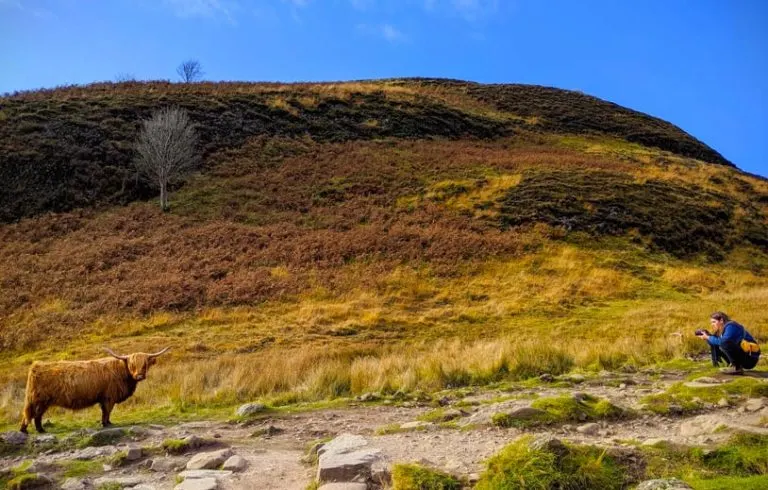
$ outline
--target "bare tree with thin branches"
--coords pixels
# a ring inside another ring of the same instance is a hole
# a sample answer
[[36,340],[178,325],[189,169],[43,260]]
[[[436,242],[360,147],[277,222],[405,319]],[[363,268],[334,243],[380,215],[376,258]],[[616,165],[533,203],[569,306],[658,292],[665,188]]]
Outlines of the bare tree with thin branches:
[[143,121],[141,130],[136,143],[136,149],[137,155],[134,161],[138,172],[151,183],[156,184],[160,189],[160,205],[164,212],[169,210],[168,197],[168,185],[183,179],[197,165],[199,158],[196,150],[198,139],[194,125],[190,120],[186,110],[178,107],[167,107],[154,112],[150,119]]
[[180,64],[177,68],[177,73],[181,78],[183,82],[188,83],[201,80],[204,73],[202,70],[202,66],[198,60],[190,59]]
[[132,74],[127,72],[121,72],[116,75],[114,79],[115,82],[118,83],[134,82],[136,81],[136,77]]

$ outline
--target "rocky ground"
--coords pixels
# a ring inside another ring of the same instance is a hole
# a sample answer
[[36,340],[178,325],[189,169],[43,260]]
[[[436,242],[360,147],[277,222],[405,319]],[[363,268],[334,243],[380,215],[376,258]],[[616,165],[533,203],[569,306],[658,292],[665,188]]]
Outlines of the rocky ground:
[[[682,372],[602,373],[595,376],[542,377],[541,382],[529,387],[519,385],[496,389],[458,390],[432,395],[385,397],[371,393],[358,398],[347,407],[286,414],[272,412],[257,404],[242,407],[234,421],[201,421],[172,426],[152,425],[80,432],[67,436],[2,434],[6,455],[0,458],[0,474],[6,482],[18,474],[30,475],[24,488],[40,485],[71,490],[131,488],[136,490],[269,489],[304,489],[320,480],[319,488],[354,490],[387,486],[391,464],[412,461],[459,476],[471,485],[483,470],[483,462],[511,441],[526,433],[554,436],[562,440],[611,447],[650,445],[662,442],[708,446],[726,440],[734,431],[768,434],[768,399],[735,392],[714,401],[693,400],[695,407],[670,404],[664,415],[649,410],[645,396],[664,394],[676,385],[704,392],[719,389],[732,381],[729,377],[705,377],[686,381]],[[561,396],[568,400],[606,400],[621,410],[621,415],[598,418],[586,413],[541,424],[526,424],[544,412],[531,406],[534,400]],[[499,424],[496,415],[505,413],[511,423]],[[334,481],[356,483],[328,485],[322,483]],[[757,373],[756,383],[768,383]]]

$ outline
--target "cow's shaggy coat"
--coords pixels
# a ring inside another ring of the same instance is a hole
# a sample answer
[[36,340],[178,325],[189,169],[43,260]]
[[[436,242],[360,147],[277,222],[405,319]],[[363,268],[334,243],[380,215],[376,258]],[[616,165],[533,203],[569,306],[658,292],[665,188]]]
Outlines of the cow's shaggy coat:
[[166,352],[167,348],[155,354],[137,353],[125,356],[116,355],[110,349],[105,349],[112,357],[86,361],[35,362],[30,368],[27,381],[25,404],[22,415],[21,432],[27,432],[27,426],[33,421],[38,432],[44,432],[42,425],[42,417],[49,407],[56,406],[77,410],[99,404],[102,411],[102,426],[110,426],[110,414],[115,404],[123,402],[133,394],[139,381],[146,378],[148,370],[156,361],[156,357]]

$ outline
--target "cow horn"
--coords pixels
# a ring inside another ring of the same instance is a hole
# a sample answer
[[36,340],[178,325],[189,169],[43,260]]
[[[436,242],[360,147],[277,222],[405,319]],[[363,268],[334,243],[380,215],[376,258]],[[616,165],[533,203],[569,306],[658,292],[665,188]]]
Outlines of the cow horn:
[[129,356],[122,356],[115,353],[110,349],[105,347],[104,346],[103,350],[112,356],[120,360],[127,361],[129,358]]
[[153,354],[152,354],[147,355],[151,358],[157,357],[168,351],[170,348],[171,347],[167,347],[162,350],[158,352]]

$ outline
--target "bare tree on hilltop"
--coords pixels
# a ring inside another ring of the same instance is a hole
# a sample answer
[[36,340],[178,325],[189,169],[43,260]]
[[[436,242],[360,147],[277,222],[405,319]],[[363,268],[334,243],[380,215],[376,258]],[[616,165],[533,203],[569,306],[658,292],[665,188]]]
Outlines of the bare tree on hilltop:
[[183,179],[197,165],[199,158],[196,150],[198,139],[195,128],[190,120],[186,110],[178,107],[167,107],[154,112],[151,118],[143,122],[136,144],[137,155],[134,162],[139,173],[151,183],[158,186],[160,190],[160,205],[163,211],[169,211],[168,196],[168,185]]
[[188,83],[201,80],[204,73],[202,70],[202,66],[198,60],[190,59],[180,64],[177,68],[177,73],[181,78],[183,82]]
[[134,82],[136,81],[136,77],[132,74],[127,72],[121,72],[116,75],[114,79],[115,82],[118,83]]

